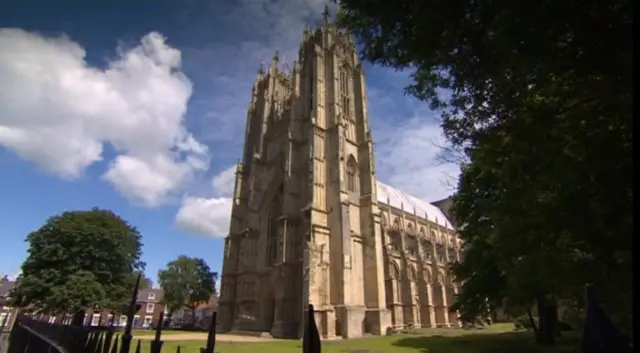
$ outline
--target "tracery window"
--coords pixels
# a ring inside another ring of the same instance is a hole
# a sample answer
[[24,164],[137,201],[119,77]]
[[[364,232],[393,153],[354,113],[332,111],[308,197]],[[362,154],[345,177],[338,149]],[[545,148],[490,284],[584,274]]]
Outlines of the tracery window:
[[448,253],[449,261],[452,262],[456,262],[457,260],[456,251],[454,247],[449,247],[448,249]]
[[427,284],[432,284],[432,277],[431,273],[428,268],[424,268],[426,269],[423,269],[423,275],[424,279]]
[[433,257],[433,246],[431,242],[427,240],[423,240],[422,243],[422,247],[423,255],[424,259],[428,261],[432,261]]
[[395,280],[397,280],[399,277],[399,270],[397,266],[391,262],[389,272],[390,270],[390,279]]
[[407,250],[410,255],[414,257],[417,257],[418,253],[418,246],[417,239],[412,235],[408,235],[407,238]]
[[443,245],[441,244],[437,244],[436,247],[436,253],[437,261],[440,263],[445,263],[446,261],[445,249]]
[[341,66],[339,73],[339,90],[341,97],[342,111],[345,118],[350,118],[350,110],[349,87],[349,72],[347,66]]
[[391,250],[395,252],[399,252],[401,249],[400,235],[397,231],[391,230],[386,230],[387,237],[388,241],[388,244]]
[[400,230],[401,226],[400,223],[400,219],[397,217],[396,217],[393,222],[393,228],[399,230]]
[[414,282],[415,282],[417,277],[415,268],[413,266],[409,266],[408,270],[408,277],[409,281]]
[[348,191],[353,192],[358,192],[358,167],[354,157],[350,156],[347,163],[346,170],[346,177],[347,187]]
[[314,77],[315,76],[313,70],[314,72],[313,58],[311,58],[309,64],[309,77],[308,81],[309,85],[308,91],[309,99],[309,107],[310,111],[313,111],[313,106],[314,87],[313,87],[315,82]]
[[408,222],[406,230],[408,232],[406,233],[414,234],[414,231],[413,226],[410,222],[409,224]]
[[389,262],[389,273],[390,281],[387,283],[390,285],[390,289],[393,297],[392,302],[400,302],[402,297],[401,296],[401,287],[399,283],[400,276],[400,272],[398,266],[393,262]]
[[282,187],[281,185],[270,205],[268,210],[269,214],[267,229],[267,255],[266,262],[267,266],[275,264],[277,259],[279,242],[278,235],[279,230],[278,219],[281,215],[282,199]]

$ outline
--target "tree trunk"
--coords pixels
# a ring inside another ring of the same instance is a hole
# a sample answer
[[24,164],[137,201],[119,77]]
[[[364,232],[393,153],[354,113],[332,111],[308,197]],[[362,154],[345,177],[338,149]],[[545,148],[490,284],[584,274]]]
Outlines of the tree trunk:
[[535,337],[538,337],[538,327],[532,314],[531,309],[530,307],[527,311],[528,316],[530,323],[535,335]]
[[85,315],[86,314],[85,311],[80,310],[76,312],[75,312],[73,316],[72,322],[71,324],[75,326],[82,326],[84,325]]
[[167,320],[163,323],[164,327],[169,328],[171,327],[171,324],[173,315],[173,311],[170,311],[168,314]]
[[191,309],[192,313],[192,322],[195,329],[197,327],[196,312],[196,308],[194,305]]
[[536,299],[539,321],[538,333],[536,337],[537,343],[545,345],[553,345],[555,342],[558,325],[558,310],[556,300],[541,296]]

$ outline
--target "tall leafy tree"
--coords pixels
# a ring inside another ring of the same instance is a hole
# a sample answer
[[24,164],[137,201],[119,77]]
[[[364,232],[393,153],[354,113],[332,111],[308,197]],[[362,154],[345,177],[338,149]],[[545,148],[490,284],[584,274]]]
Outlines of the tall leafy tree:
[[452,210],[465,243],[466,259],[453,270],[464,284],[456,306],[469,316],[479,315],[487,304],[482,298],[523,308],[536,303],[540,317],[539,342],[552,343],[557,300],[579,302],[584,283],[598,283],[608,308],[620,324],[630,327],[631,318],[632,150],[631,84],[632,16],[631,2],[627,0],[579,3],[571,0],[545,1],[535,3],[462,1],[455,3],[438,0],[421,1],[340,0],[339,23],[356,34],[364,58],[375,63],[400,69],[413,69],[412,82],[406,91],[442,112],[444,131],[453,146],[467,155],[468,164],[464,166]]
[[141,271],[138,271],[133,274],[132,279],[132,289],[135,284],[135,282],[137,279],[138,275],[141,275],[139,287],[140,290],[148,289],[153,287],[153,280],[150,279],[145,273]]
[[164,292],[165,305],[167,305],[171,314],[179,309],[186,308],[190,310],[193,323],[195,326],[196,312],[198,305],[208,302],[212,295],[215,294],[215,287],[218,275],[216,272],[211,271],[209,267],[203,259],[190,257],[182,255],[176,259],[168,263],[166,268],[159,271],[158,275],[159,283]]
[[25,240],[29,245],[27,258],[22,265],[22,271],[13,290],[11,297],[15,305],[54,314],[59,313],[76,313],[95,307],[116,309],[122,307],[131,296],[133,272],[141,271],[145,265],[140,259],[142,248],[141,235],[135,228],[111,211],[94,208],[88,211],[69,211],[49,218],[41,228],[29,234]]

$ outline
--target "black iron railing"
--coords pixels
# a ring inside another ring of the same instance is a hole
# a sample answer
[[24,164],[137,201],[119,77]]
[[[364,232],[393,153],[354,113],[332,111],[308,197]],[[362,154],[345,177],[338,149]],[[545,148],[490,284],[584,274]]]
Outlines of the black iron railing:
[[[9,344],[6,353],[129,353],[133,352],[140,353],[145,345],[149,345],[149,353],[161,353],[163,345],[162,334],[164,319],[164,313],[160,313],[156,327],[154,339],[143,341],[138,339],[134,342],[132,334],[132,327],[134,315],[138,309],[136,305],[140,280],[138,276],[130,303],[126,309],[127,325],[122,332],[120,328],[113,326],[113,319],[108,326],[88,326],[45,322],[29,316],[24,313],[19,314],[15,321],[9,337]],[[303,353],[321,353],[319,333],[315,322],[313,306],[309,305],[306,328],[303,339]],[[215,330],[217,319],[217,313],[213,312],[205,347],[200,348],[200,353],[214,353],[216,338]],[[181,353],[181,346],[176,346],[176,353]],[[132,343],[136,345],[132,350]]]
[[632,351],[628,338],[613,324],[609,315],[605,312],[600,303],[594,285],[586,285],[586,317],[583,332],[580,353],[631,353]]

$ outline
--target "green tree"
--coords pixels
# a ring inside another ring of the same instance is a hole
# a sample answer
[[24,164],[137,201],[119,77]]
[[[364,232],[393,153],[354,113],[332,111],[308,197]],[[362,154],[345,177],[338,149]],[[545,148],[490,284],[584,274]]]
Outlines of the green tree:
[[208,301],[215,292],[215,287],[218,275],[216,272],[212,272],[209,267],[203,259],[190,257],[182,255],[175,260],[168,263],[166,269],[159,271],[158,275],[159,283],[164,292],[165,305],[169,308],[170,316],[177,310],[184,308],[191,310],[193,323],[195,326],[196,310],[197,306]]
[[138,275],[141,275],[141,281],[140,279],[139,290],[143,290],[154,287],[153,286],[153,280],[152,280],[142,271],[137,271],[133,274],[132,279],[132,283],[131,287],[133,288],[137,279]]
[[632,73],[632,8],[629,0],[580,3],[568,0],[539,2],[535,4],[512,2],[495,3],[428,1],[340,0],[338,23],[355,33],[365,59],[385,66],[413,70],[412,81],[406,91],[441,112],[444,131],[453,147],[466,155],[468,162],[463,168],[452,211],[465,243],[465,260],[453,268],[455,275],[464,283],[456,305],[468,318],[485,312],[487,301],[525,310],[536,304],[540,318],[537,335],[539,342],[552,344],[557,301],[580,303],[585,282],[597,283],[608,309],[620,324],[630,328],[631,317],[632,151],[631,83]]
[[29,245],[27,258],[22,265],[22,271],[11,294],[14,305],[33,310],[54,314],[61,313],[79,313],[88,308],[120,308],[130,299],[133,273],[144,269],[144,264],[140,259],[142,246],[140,233],[125,221],[111,211],[94,208],[89,211],[68,211],[48,219],[42,227],[27,236],[26,241]]

